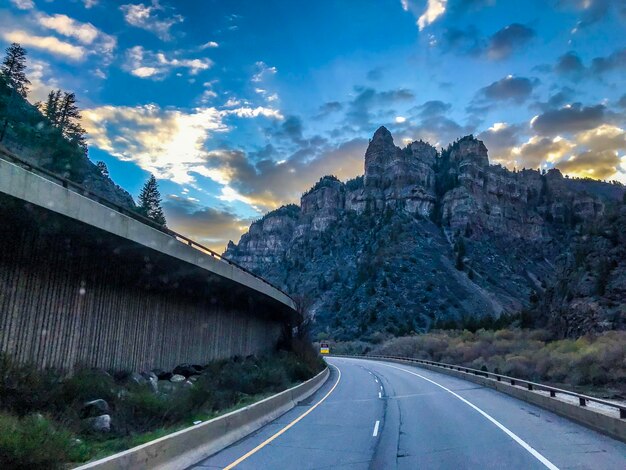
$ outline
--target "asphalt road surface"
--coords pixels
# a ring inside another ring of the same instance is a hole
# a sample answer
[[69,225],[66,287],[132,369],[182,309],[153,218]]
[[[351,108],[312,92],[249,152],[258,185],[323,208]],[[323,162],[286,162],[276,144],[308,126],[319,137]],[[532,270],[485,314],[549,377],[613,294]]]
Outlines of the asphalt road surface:
[[557,415],[485,387],[446,375],[407,365],[359,359],[327,358],[332,370],[330,378],[322,388],[306,401],[251,435],[192,467],[197,470],[218,468],[257,469],[528,469],[626,469],[626,444],[583,427]]

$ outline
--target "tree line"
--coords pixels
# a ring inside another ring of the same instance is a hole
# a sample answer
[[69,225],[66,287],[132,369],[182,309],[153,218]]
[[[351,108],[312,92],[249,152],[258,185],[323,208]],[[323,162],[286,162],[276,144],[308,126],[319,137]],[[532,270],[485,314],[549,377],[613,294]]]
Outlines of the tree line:
[[[27,99],[31,83],[26,76],[27,61],[27,52],[19,43],[12,43],[6,50],[5,56],[0,67],[0,83],[8,92],[8,96],[4,98],[2,104],[4,117],[0,126],[0,144],[4,141],[10,125],[14,125],[21,119],[17,110],[19,102]],[[59,89],[50,91],[45,102],[38,102],[34,105],[49,126],[57,130],[64,140],[80,150],[83,155],[87,158],[88,150],[86,135],[86,131],[81,124],[81,116],[75,93]],[[156,178],[151,174],[143,187],[139,197],[138,212],[165,227],[166,221],[161,205],[161,198]],[[108,168],[104,162],[98,161],[96,165],[103,178],[110,179]],[[61,157],[53,154],[53,157]]]

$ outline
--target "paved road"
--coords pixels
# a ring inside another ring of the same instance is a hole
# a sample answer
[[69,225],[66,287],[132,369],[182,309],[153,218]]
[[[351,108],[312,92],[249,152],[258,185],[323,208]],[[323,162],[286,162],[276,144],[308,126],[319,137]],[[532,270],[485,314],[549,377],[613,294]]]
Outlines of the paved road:
[[457,378],[407,365],[359,359],[327,358],[333,372],[328,382],[308,400],[253,434],[194,466],[195,470],[223,468],[252,469],[516,469],[626,469],[626,445],[539,408],[495,391]]

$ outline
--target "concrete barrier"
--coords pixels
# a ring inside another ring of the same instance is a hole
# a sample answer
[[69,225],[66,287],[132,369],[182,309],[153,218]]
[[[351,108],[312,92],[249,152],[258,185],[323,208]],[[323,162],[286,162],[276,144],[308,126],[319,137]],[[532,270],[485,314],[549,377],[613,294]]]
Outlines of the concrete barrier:
[[108,457],[82,465],[74,470],[144,470],[153,469],[157,470],[184,469],[217,452],[255,431],[288,411],[317,391],[329,377],[329,369],[327,368],[315,377],[301,384],[241,409],[171,434],[147,443]]
[[535,391],[528,390],[500,381],[464,372],[436,366],[397,359],[383,359],[363,357],[359,359],[376,360],[387,362],[394,362],[435,371],[485,386],[489,387],[545,409],[626,443],[626,420],[611,416],[592,409],[563,401],[557,398],[544,395]]

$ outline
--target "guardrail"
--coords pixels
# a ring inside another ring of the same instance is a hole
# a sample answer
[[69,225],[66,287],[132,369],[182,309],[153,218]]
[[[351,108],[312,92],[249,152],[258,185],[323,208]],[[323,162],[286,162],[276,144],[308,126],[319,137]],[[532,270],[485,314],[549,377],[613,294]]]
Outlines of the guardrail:
[[390,359],[403,361],[413,363],[419,363],[474,375],[496,380],[498,382],[507,382],[513,386],[522,386],[531,391],[542,391],[549,392],[550,397],[555,398],[559,395],[565,395],[574,397],[578,399],[578,405],[582,407],[586,407],[588,402],[594,402],[615,409],[620,419],[626,420],[626,405],[623,405],[602,399],[547,385],[491,372],[467,367],[421,359],[412,358],[397,356],[373,355],[355,355],[349,356],[335,355],[341,357],[354,357],[380,359]]
[[224,257],[216,252],[189,238],[157,223],[134,210],[124,207],[105,198],[77,183],[61,176],[53,172],[28,162],[5,150],[0,147],[0,158],[15,164],[35,174],[38,174],[62,186],[118,212],[162,232],[171,236],[193,248],[205,253],[242,271],[258,279],[264,283],[284,294],[295,303],[294,299],[281,289],[263,278],[242,266]]

